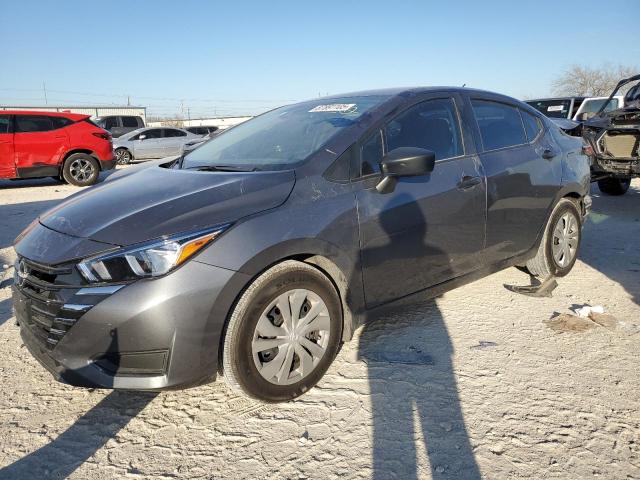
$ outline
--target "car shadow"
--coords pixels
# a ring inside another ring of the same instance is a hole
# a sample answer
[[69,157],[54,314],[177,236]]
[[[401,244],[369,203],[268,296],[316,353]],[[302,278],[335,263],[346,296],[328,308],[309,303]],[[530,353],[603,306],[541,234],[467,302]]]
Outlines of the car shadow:
[[597,185],[592,185],[591,193],[593,197],[593,204],[592,211],[588,218],[580,249],[579,259],[621,285],[631,297],[636,304],[640,306],[640,258],[638,254],[638,239],[640,235],[640,186],[636,181],[625,195],[619,196],[610,196],[599,192]]
[[[421,450],[426,452],[432,476],[446,475],[458,479],[481,479],[480,471],[475,459],[463,416],[452,359],[454,352],[446,324],[435,300],[425,300],[425,296],[419,293],[394,304],[365,313],[366,321],[359,337],[358,357],[367,364],[371,399],[373,430],[373,479],[411,479],[422,478],[427,475],[419,461]],[[380,224],[388,234],[389,243],[382,247],[387,256],[368,251],[367,259],[379,258],[386,262],[401,264],[420,255],[435,255],[446,260],[443,252],[428,244],[427,235],[428,222],[418,204],[410,198],[397,199],[404,207],[403,214],[423,218],[418,231],[412,229],[411,236],[416,239],[416,245],[409,245],[406,238],[391,234],[397,214],[392,208],[383,208],[379,218]],[[394,275],[402,275],[401,270],[389,271],[390,277],[380,281],[391,282]],[[360,265],[356,265],[353,281],[361,281]],[[394,258],[388,258],[389,251]]]
[[63,199],[57,199],[55,200],[47,200],[4,205],[0,206],[0,250],[12,246],[17,235],[33,221],[39,215],[63,201]]
[[[46,177],[42,178],[24,179],[6,180],[0,179],[0,189],[17,189],[44,186],[66,186],[66,183],[53,177]],[[113,174],[118,170],[116,169],[109,170],[100,172],[97,183],[100,183]]]
[[52,441],[0,470],[0,479],[4,480],[29,479],[57,479],[66,478],[106,444],[108,440],[113,438],[156,397],[157,393],[139,393],[112,391],[93,407],[74,422],[71,426]]

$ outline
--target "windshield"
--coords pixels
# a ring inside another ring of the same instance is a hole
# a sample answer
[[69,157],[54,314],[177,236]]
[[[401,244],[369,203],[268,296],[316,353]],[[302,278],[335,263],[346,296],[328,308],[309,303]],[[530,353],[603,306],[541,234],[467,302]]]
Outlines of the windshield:
[[[595,113],[599,111],[607,101],[607,99],[592,99],[590,100],[586,100],[581,107],[580,110],[581,113]],[[606,106],[603,111],[606,112],[611,111],[617,109],[619,104],[618,99],[614,99],[616,98],[610,100]]]
[[548,117],[553,118],[569,118],[569,110],[571,106],[571,99],[557,99],[555,100],[539,100],[527,101],[526,103],[530,105]]
[[388,99],[388,96],[360,96],[322,99],[281,107],[234,127],[228,131],[212,139],[185,157],[181,168],[194,168],[212,166],[231,166],[242,168],[260,170],[275,170],[291,168],[300,163],[319,150],[338,132],[355,124],[363,114]]

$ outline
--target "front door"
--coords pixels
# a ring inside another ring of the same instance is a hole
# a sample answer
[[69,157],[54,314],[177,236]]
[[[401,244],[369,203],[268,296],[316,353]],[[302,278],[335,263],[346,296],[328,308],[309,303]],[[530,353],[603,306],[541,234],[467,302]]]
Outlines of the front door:
[[10,122],[11,118],[10,115],[0,115],[0,178],[15,178],[16,174],[13,140],[13,134],[10,128]]
[[[453,98],[431,98],[408,108],[362,142],[361,155],[360,187],[356,192],[360,230],[361,261],[366,304],[369,308],[418,291],[472,271],[479,265],[479,254],[484,246],[485,212],[485,182],[477,157],[466,154],[455,102]],[[424,176],[400,178],[393,193],[379,194],[374,187],[379,179],[379,163],[383,154],[399,147],[417,147],[435,151],[436,163],[433,172]]]

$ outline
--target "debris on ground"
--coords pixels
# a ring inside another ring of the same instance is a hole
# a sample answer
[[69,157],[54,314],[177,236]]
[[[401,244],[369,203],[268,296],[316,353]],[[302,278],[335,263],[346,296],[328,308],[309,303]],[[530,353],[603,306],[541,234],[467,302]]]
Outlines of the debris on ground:
[[558,285],[554,276],[550,276],[541,283],[537,282],[533,276],[531,285],[519,286],[518,285],[504,284],[504,286],[507,290],[524,295],[534,297],[552,297],[552,293]]
[[577,307],[573,309],[576,315],[584,318],[588,318],[591,313],[604,314],[605,311],[603,306],[599,305],[593,306],[588,305],[584,305],[581,307]]
[[559,333],[572,332],[583,332],[596,327],[596,324],[587,318],[585,318],[570,314],[559,314],[549,319],[546,323],[549,328]]

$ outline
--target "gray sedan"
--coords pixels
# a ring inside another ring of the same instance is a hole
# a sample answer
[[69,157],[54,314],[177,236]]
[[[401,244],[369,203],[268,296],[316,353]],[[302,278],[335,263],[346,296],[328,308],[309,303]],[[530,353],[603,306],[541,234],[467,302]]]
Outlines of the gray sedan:
[[191,147],[206,140],[200,136],[179,128],[168,128],[148,127],[146,128],[138,129],[121,136],[114,140],[114,151],[118,164],[127,164],[134,160],[142,160],[158,158],[162,158],[170,156],[180,155],[185,147]]

